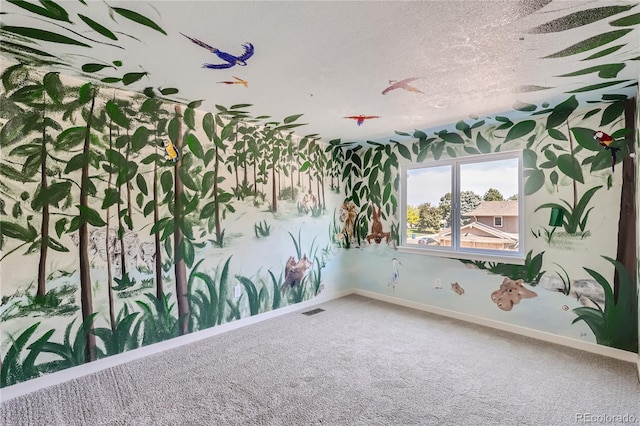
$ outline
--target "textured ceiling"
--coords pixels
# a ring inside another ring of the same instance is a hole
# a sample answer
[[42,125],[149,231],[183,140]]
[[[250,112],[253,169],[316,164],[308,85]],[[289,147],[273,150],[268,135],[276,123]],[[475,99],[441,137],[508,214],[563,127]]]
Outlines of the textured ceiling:
[[[508,112],[518,103],[562,102],[572,92],[594,84],[617,82],[606,88],[607,93],[636,93],[639,70],[640,40],[636,2],[618,1],[525,0],[521,1],[342,1],[338,2],[212,1],[86,1],[58,1],[68,14],[71,23],[47,19],[21,6],[2,0],[2,26],[45,29],[85,42],[89,47],[16,37],[15,31],[2,31],[3,40],[31,42],[30,46],[56,55],[65,65],[57,68],[61,73],[89,78],[122,77],[125,73],[148,72],[145,77],[124,87],[120,82],[111,86],[141,91],[146,87],[179,89],[172,99],[187,101],[202,99],[202,109],[215,111],[215,105],[253,104],[248,110],[253,116],[268,115],[278,122],[293,114],[304,114],[299,121],[309,124],[295,130],[299,134],[318,134],[323,140],[340,139],[344,142],[372,140],[388,141],[396,131],[428,130],[472,117]],[[224,63],[216,55],[184,38],[180,32],[236,56],[243,52],[242,43],[252,42],[256,53],[242,66],[223,69],[202,68],[203,63]],[[556,58],[544,58],[588,39],[619,30],[621,37],[607,41],[586,43],[592,49]],[[147,17],[167,34],[124,17],[109,7],[129,9]],[[80,13],[112,31],[118,40],[111,40],[92,29],[78,17]],[[418,76],[411,84],[419,92],[400,89],[381,94],[390,82]],[[590,72],[573,76],[562,75],[605,64],[621,64],[608,73]],[[91,74],[82,73],[81,66],[88,63],[112,64],[115,60],[123,63]],[[358,126],[356,121],[342,117],[362,114],[378,116]],[[593,54],[615,46],[622,46],[608,55],[586,60]],[[248,87],[218,83],[233,80],[233,75],[248,82]],[[598,100],[599,91],[585,91],[576,94]],[[630,16],[626,26],[614,21]]]

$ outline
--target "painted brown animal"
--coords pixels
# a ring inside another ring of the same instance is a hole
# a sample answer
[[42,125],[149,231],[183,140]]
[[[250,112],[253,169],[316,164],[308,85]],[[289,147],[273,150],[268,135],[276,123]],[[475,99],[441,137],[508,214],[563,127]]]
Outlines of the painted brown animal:
[[465,292],[465,290],[456,282],[452,283],[451,284],[451,288],[455,293],[459,295],[463,295]]
[[372,218],[371,233],[365,238],[370,245],[372,238],[378,245],[382,240],[384,237],[388,244],[390,236],[390,232],[383,232],[383,226],[381,220],[381,208],[378,208],[376,213],[376,206],[373,206],[372,211]]
[[340,235],[336,236],[340,239],[347,237],[350,242],[354,237],[354,233],[355,221],[357,214],[357,207],[353,201],[345,201],[340,208],[339,215],[339,219],[343,224]]
[[307,269],[313,266],[313,264],[308,258],[305,253],[302,258],[301,258],[296,262],[293,256],[290,256],[285,265],[285,280],[281,287],[281,292],[300,283],[304,277]]
[[524,281],[520,279],[514,281],[507,277],[505,277],[502,284],[500,286],[499,290],[494,291],[491,295],[491,299],[498,307],[500,309],[504,311],[509,311],[523,299],[536,297],[538,294],[528,289],[523,286]]

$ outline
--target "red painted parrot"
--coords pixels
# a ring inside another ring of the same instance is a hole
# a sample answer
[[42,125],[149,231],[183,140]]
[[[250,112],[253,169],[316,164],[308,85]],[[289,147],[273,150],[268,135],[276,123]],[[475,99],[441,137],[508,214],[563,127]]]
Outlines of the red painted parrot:
[[359,115],[355,116],[347,116],[342,118],[353,119],[357,121],[357,125],[360,126],[364,121],[368,119],[381,118],[380,116],[371,116]]
[[617,148],[610,146],[614,139],[609,135],[601,131],[596,131],[594,134],[594,139],[598,141],[600,145],[604,147],[605,150],[610,150],[612,157],[612,172],[615,172],[615,165],[617,160],[616,155],[616,151],[619,151],[619,148]]

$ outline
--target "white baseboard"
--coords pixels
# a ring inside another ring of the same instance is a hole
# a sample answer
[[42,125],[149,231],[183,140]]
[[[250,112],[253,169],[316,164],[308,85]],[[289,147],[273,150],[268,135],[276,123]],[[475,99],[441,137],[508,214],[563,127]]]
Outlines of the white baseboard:
[[423,304],[359,289],[354,289],[352,293],[378,300],[444,316],[469,322],[517,334],[552,343],[557,344],[616,359],[633,363],[639,363],[638,354],[631,352],[557,335],[551,333],[540,331],[480,317]]
[[351,294],[352,290],[327,293],[322,293],[318,296],[309,300],[252,316],[217,326],[132,350],[78,366],[56,372],[0,389],[0,403],[38,390],[62,383],[157,353],[202,340],[220,334],[303,309]]

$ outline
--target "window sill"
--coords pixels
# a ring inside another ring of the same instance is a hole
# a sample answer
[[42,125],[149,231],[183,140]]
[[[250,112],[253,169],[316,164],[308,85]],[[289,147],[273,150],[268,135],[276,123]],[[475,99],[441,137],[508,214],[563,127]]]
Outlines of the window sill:
[[520,253],[516,253],[512,255],[495,254],[491,253],[483,253],[479,251],[457,251],[442,249],[425,248],[410,246],[398,246],[397,251],[404,253],[417,254],[427,256],[443,257],[455,259],[496,262],[501,263],[517,265],[525,265],[525,259],[524,255]]

